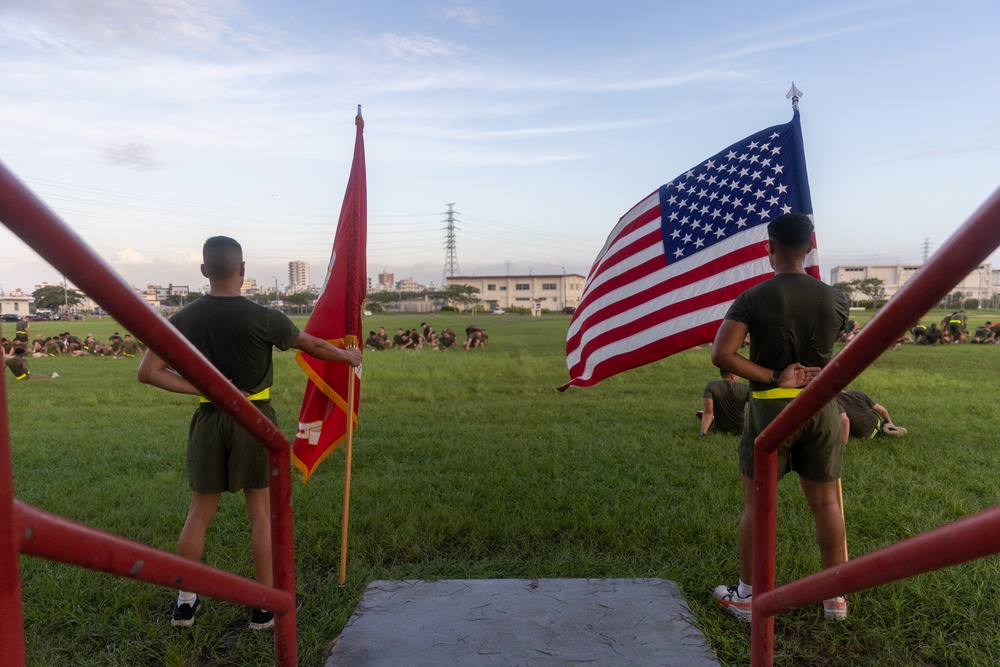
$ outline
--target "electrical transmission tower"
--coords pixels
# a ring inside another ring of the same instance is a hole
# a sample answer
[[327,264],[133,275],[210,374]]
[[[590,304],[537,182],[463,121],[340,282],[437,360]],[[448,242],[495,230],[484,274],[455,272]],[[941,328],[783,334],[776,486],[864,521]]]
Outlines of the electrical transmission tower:
[[448,210],[445,214],[446,229],[446,257],[444,271],[444,283],[448,277],[457,275],[459,272],[456,247],[455,228],[456,221],[455,216],[457,212],[453,210],[454,203],[448,203]]
[[930,254],[930,239],[925,237],[923,245],[923,262],[926,263]]

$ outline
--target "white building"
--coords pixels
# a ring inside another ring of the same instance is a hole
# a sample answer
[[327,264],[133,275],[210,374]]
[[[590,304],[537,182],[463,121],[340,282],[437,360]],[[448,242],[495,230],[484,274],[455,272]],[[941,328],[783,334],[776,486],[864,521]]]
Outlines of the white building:
[[[918,263],[908,264],[898,263],[881,265],[856,264],[835,266],[830,273],[830,284],[845,283],[872,278],[882,280],[887,298],[891,297],[908,281],[916,274],[921,267]],[[950,295],[960,291],[965,299],[977,299],[981,307],[989,305],[992,297],[1000,292],[1000,271],[994,270],[991,263],[985,263],[980,265],[960,282],[949,290]],[[864,295],[854,294],[855,299],[864,299]]]
[[5,315],[15,315],[22,317],[29,314],[29,310],[34,301],[32,296],[23,294],[20,289],[0,294],[0,316]]
[[424,286],[416,282],[413,277],[408,277],[400,280],[396,285],[397,292],[420,292],[424,291]]
[[289,262],[289,276],[288,293],[294,293],[307,292],[310,284],[309,267],[308,263],[300,260]]
[[448,284],[468,285],[478,289],[482,305],[488,310],[498,306],[503,309],[514,307],[531,308],[536,301],[540,303],[542,309],[561,311],[564,307],[577,307],[582,297],[586,277],[579,274],[557,274],[553,275],[507,276],[452,276],[447,278]]

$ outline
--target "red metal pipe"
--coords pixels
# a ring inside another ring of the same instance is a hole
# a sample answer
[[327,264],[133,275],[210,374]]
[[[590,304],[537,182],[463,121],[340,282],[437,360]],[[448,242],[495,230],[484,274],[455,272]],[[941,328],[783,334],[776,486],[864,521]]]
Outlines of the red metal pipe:
[[[271,472],[272,480],[284,480],[284,484],[272,482],[269,488],[270,505],[272,520],[272,555],[274,586],[289,595],[291,599],[295,600],[294,554],[294,543],[290,480],[290,456],[286,449],[284,452],[269,452],[269,468]],[[297,663],[296,620],[296,611],[293,604],[290,609],[275,614],[275,664],[281,667],[294,667]]]
[[19,568],[19,545],[14,527],[15,504],[13,488],[13,471],[5,383],[4,379],[0,378],[0,575],[0,649],[0,653],[9,666],[22,667],[26,662],[23,614]]
[[864,590],[946,567],[1000,553],[1000,504],[920,534],[778,588],[758,601],[756,593],[753,600],[766,613],[776,614],[817,603],[834,596]]
[[758,664],[769,664],[773,658],[774,644],[773,634],[774,616],[762,612],[758,604],[758,590],[763,594],[775,588],[776,552],[777,488],[777,452],[765,451],[757,447],[754,454],[753,545],[752,583],[754,591],[752,606],[751,655],[767,661]]
[[15,501],[15,521],[12,527],[20,542],[20,550],[24,553],[176,589],[181,588],[246,606],[287,611],[294,607],[294,597],[258,583],[104,531],[99,530]]

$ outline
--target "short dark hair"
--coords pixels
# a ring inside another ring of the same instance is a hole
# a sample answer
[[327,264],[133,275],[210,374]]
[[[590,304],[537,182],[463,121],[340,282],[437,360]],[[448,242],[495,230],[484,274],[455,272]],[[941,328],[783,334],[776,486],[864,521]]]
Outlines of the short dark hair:
[[724,379],[728,378],[733,376],[734,374],[729,371],[720,368],[720,377]]
[[209,280],[227,278],[235,273],[243,260],[242,247],[236,240],[225,236],[215,236],[206,240],[203,247],[203,260],[206,276]]
[[798,248],[811,243],[814,226],[808,216],[800,213],[787,213],[773,219],[767,226],[769,240],[785,248]]

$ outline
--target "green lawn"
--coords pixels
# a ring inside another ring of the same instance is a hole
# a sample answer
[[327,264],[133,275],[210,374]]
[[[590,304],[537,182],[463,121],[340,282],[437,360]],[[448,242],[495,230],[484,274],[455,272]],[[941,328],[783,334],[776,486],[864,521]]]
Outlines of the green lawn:
[[[319,667],[368,582],[378,579],[577,577],[662,577],[676,581],[723,666],[749,664],[749,626],[730,618],[711,601],[714,586],[737,578],[736,523],[742,503],[733,436],[696,437],[703,382],[717,377],[706,346],[616,377],[591,388],[555,391],[566,379],[564,340],[569,316],[461,315],[369,316],[365,329],[415,327],[423,320],[460,331],[471,321],[486,326],[492,339],[484,352],[366,352],[359,428],[355,440],[347,587],[338,588],[343,452],[330,455],[305,487],[295,478],[293,489],[299,589],[308,597],[299,617],[300,665]],[[136,359],[32,358],[31,371],[62,375],[55,381],[7,383],[17,496],[21,501],[171,551],[188,507],[183,445],[194,402],[135,382]],[[998,433],[1000,426],[993,393],[1000,346],[903,347],[884,356],[851,386],[871,393],[909,432],[907,438],[850,444],[845,465],[844,492],[851,555],[856,556],[1000,502]],[[209,599],[193,629],[172,629],[168,620],[174,592],[23,556],[22,579],[30,665],[267,665],[273,660],[272,635],[245,630],[246,610]],[[818,605],[776,619],[776,665],[1000,665],[996,626],[1000,581],[996,556],[852,596],[851,618],[842,624],[824,622]],[[811,518],[794,478],[779,485],[778,584],[812,573],[819,564]],[[207,563],[249,576],[248,527],[240,497],[226,497],[209,535]],[[289,353],[278,354],[273,395],[282,428],[292,436],[305,379]],[[102,340],[119,327],[113,321],[34,324],[31,333],[92,332]],[[969,328],[998,315],[973,312]]]

